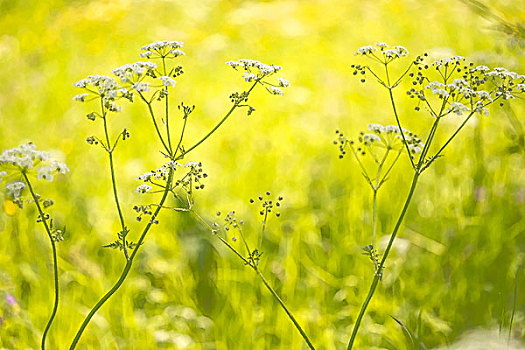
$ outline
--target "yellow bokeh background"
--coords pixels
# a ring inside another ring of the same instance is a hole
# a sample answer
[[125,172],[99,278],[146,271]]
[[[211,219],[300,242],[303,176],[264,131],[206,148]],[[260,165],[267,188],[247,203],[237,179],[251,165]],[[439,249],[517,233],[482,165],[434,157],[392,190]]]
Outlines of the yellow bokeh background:
[[[156,40],[183,40],[185,55],[177,61],[185,68],[170,98],[173,108],[181,102],[197,106],[188,123],[187,147],[208,132],[230,108],[229,94],[247,88],[240,74],[224,64],[228,60],[251,58],[283,66],[281,74],[292,85],[281,98],[256,89],[249,103],[257,109],[251,117],[239,110],[186,160],[201,161],[208,175],[205,189],[196,193],[196,211],[212,223],[216,212],[234,210],[246,223],[247,239],[254,244],[259,241],[260,216],[248,200],[267,191],[284,196],[282,215],[269,221],[263,242],[261,269],[304,327],[318,349],[344,349],[357,314],[373,276],[373,266],[360,249],[369,243],[371,224],[371,193],[351,156],[339,161],[334,141],[336,128],[354,136],[369,123],[394,124],[387,92],[371,79],[363,85],[353,76],[349,65],[363,61],[353,54],[358,47],[381,41],[406,47],[411,54],[462,55],[480,63],[525,72],[523,33],[505,33],[499,21],[471,5],[475,2],[443,0],[359,1],[330,0],[234,1],[205,0],[193,1],[32,1],[0,0],[0,151],[30,141],[69,164],[72,172],[51,183],[35,181],[37,192],[56,201],[50,211],[57,225],[66,227],[65,240],[58,245],[62,304],[49,336],[48,349],[66,349],[87,312],[118,277],[125,263],[121,253],[101,247],[116,239],[119,227],[112,196],[106,153],[85,143],[86,136],[102,135],[102,126],[84,118],[91,106],[71,101],[78,92],[73,83],[91,74],[109,74],[113,68],[139,60],[140,47]],[[505,339],[513,315],[512,337],[525,340],[525,275],[518,273],[525,257],[523,118],[524,100],[516,100],[508,107],[491,109],[490,116],[473,120],[422,179],[383,279],[362,325],[357,349],[404,349],[408,343],[392,315],[414,330],[420,325],[420,338],[429,349],[451,343],[472,329],[498,329]],[[82,338],[80,349],[306,349],[306,345],[280,307],[253,273],[189,214],[163,212],[160,224],[149,234],[126,284],[98,313]],[[16,209],[1,190],[0,224],[0,349],[37,349],[53,298],[49,242],[30,204],[23,210]],[[137,175],[159,166],[164,161],[145,106],[137,102],[112,116],[110,128],[114,135],[127,127],[132,138],[118,146],[115,156],[119,193],[133,240],[143,225],[135,222],[132,206],[145,200],[135,193]],[[410,184],[407,160],[401,161],[379,196],[379,233],[384,238],[391,230]],[[413,102],[404,97],[409,84],[395,90],[403,126],[425,136],[432,119],[413,110]],[[486,1],[493,14],[516,29],[525,17],[522,1]],[[461,120],[450,117],[437,139],[443,143]],[[5,301],[7,295],[16,297],[16,308]],[[399,61],[401,71],[410,59]]]

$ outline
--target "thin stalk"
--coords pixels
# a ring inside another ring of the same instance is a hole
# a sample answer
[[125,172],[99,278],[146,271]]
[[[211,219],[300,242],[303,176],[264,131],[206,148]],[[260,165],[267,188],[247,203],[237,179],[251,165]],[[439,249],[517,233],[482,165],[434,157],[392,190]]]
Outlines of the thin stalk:
[[186,127],[188,117],[186,116],[184,119],[180,137],[179,140],[179,141],[175,150],[174,154],[175,156],[178,152],[182,143]]
[[422,171],[426,169],[437,157],[439,157],[442,152],[445,148],[455,137],[459,132],[466,124],[475,112],[471,112],[458,128],[453,134],[438,151],[429,161],[425,167],[423,167]]
[[139,95],[146,104],[148,107],[149,112],[151,117],[158,136],[164,148],[168,153],[170,156],[172,155],[170,149],[165,142],[159,129],[154,114],[151,104],[151,102],[147,101],[144,96],[140,93],[139,94]]
[[[170,154],[173,154],[169,124],[169,108],[168,110],[169,105],[168,92],[168,88],[166,85],[165,89],[166,93],[165,102],[165,114],[166,126],[167,140],[169,148]],[[168,75],[167,74],[165,59],[165,57],[162,57],[163,68],[164,72],[164,76]]]
[[[261,279],[263,283],[280,305],[286,313],[307,344],[311,350],[315,350],[315,349],[312,343],[293,315],[279,296],[267,281],[254,262],[253,259],[249,260],[245,258],[231,245],[222,237],[214,232],[217,232],[196,212],[192,210],[192,212],[198,220],[210,230],[223,243],[243,261],[247,265],[251,267],[258,275]],[[244,239],[244,236],[241,236],[243,240],[249,255],[251,256],[248,245]]]
[[232,246],[222,237],[220,235],[216,234],[214,229],[196,212],[194,210],[190,210],[191,213],[205,226],[229,248],[233,252],[248,265],[252,266],[251,265],[251,262],[250,262],[245,258]]
[[378,169],[376,177],[376,181],[375,186],[372,186],[373,192],[373,242],[372,244],[375,249],[376,247],[376,230],[377,222],[376,224],[377,208],[377,193],[382,183],[382,181],[380,185],[381,172],[384,164],[389,154],[390,150],[391,149],[387,149],[382,159],[378,164]]
[[367,296],[361,308],[352,332],[352,334],[347,347],[347,350],[351,350],[352,348],[365,312],[376,290],[378,284],[380,280],[383,268],[399,229],[412,199],[420,174],[415,170],[411,186],[401,213],[397,221],[387,246],[377,270],[375,274]]
[[253,265],[252,267],[256,272],[262,281],[263,283],[273,296],[279,303],[290,319],[303,338],[306,343],[311,350],[315,350],[315,348],[310,340],[297,321],[290,311],[288,309],[285,304],[279,296],[272,287],[271,287],[257,267],[257,266]]
[[439,123],[440,118],[436,118],[432,126],[424,146],[417,164],[417,168],[419,171],[421,167],[424,163],[426,156],[427,155],[430,148],[430,143],[433,139],[435,134],[435,132]]
[[266,228],[266,224],[268,215],[268,211],[266,208],[264,218],[262,224],[261,234],[260,236],[259,245],[258,249],[261,250],[262,248],[263,241],[265,233]]
[[58,309],[59,301],[59,289],[58,268],[57,255],[56,244],[54,240],[52,235],[51,230],[46,220],[45,215],[41,207],[38,199],[25,172],[22,172],[31,194],[37,208],[50,241],[52,249],[53,263],[53,272],[54,284],[55,296],[53,308],[49,319],[44,330],[41,343],[41,349],[44,350],[47,335],[56,315]]
[[127,277],[131,268],[135,257],[144,241],[145,237],[152,225],[154,220],[159,213],[167,197],[173,177],[173,169],[170,168],[166,184],[166,188],[160,201],[150,221],[144,229],[130,257],[127,261],[125,266],[118,280],[114,285],[97,303],[90,311],[84,320],[73,341],[69,349],[70,350],[75,349],[82,335],[92,318],[103,305],[122,285]]
[[120,204],[117,190],[116,179],[114,168],[113,153],[114,148],[109,149],[110,141],[108,127],[107,123],[106,112],[102,102],[102,117],[104,126],[104,130],[106,138],[107,150],[109,157],[110,167],[112,186],[115,204],[117,209],[122,231],[121,231],[123,247],[124,254],[127,260],[129,260],[129,255],[127,249],[125,237],[127,233],[127,228],[126,228],[124,219]]
[[373,236],[372,245],[376,250],[376,227],[377,205],[377,194],[378,190],[374,188],[373,193]]
[[[415,166],[407,141],[406,143],[406,138],[404,134],[403,129],[401,126],[400,121],[395,104],[395,103],[392,91],[393,88],[389,87],[388,90],[393,110],[398,127],[399,127],[401,136],[411,163],[412,166],[415,170]],[[390,84],[389,80],[387,84]]]
[[[175,160],[178,160],[183,158],[186,154],[190,152],[197,147],[212,135],[229,117],[238,106],[238,104],[234,104],[232,107],[226,114],[212,130],[207,134],[199,141],[188,149],[181,153]],[[247,92],[249,96],[249,94],[254,88],[257,85],[258,81],[256,81]]]

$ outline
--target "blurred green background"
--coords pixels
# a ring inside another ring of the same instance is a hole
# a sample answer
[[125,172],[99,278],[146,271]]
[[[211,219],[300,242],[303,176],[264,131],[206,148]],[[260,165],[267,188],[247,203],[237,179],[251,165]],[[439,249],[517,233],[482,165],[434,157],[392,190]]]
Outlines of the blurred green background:
[[[38,192],[56,199],[51,212],[58,224],[67,226],[66,240],[58,245],[62,303],[49,337],[49,349],[66,349],[88,310],[118,277],[125,262],[120,253],[100,247],[114,240],[119,228],[111,193],[106,154],[83,141],[88,136],[101,133],[100,124],[89,122],[84,115],[93,108],[70,100],[78,91],[71,84],[90,74],[109,74],[112,68],[139,60],[139,47],[156,40],[184,40],[186,56],[179,60],[186,73],[180,77],[171,102],[197,105],[188,128],[188,145],[206,133],[230,107],[229,93],[246,88],[240,74],[225,66],[224,61],[251,58],[284,66],[282,74],[292,85],[281,98],[256,90],[251,103],[257,110],[250,118],[238,111],[216,135],[192,153],[189,160],[202,161],[209,176],[205,190],[197,193],[195,210],[212,221],[216,211],[235,210],[247,224],[248,241],[257,243],[260,218],[248,199],[268,191],[285,196],[281,219],[271,219],[263,242],[261,268],[295,314],[319,349],[345,349],[349,334],[373,276],[373,266],[360,249],[371,240],[371,193],[351,156],[340,161],[332,142],[337,128],[352,136],[371,123],[393,124],[387,93],[371,80],[364,85],[352,76],[349,65],[363,60],[352,56],[358,47],[380,41],[404,46],[414,55],[427,51],[462,55],[488,65],[524,72],[523,41],[497,20],[460,1],[344,1],[209,1],[32,1],[0,0],[0,151],[31,140],[40,148],[62,156],[73,171],[53,183],[37,182]],[[365,318],[358,342],[358,349],[405,349],[407,344],[402,331],[389,314],[415,329],[421,314],[421,336],[428,348],[448,345],[466,332],[477,328],[497,330],[506,338],[514,301],[517,305],[512,336],[525,340],[525,275],[516,273],[525,261],[525,187],[522,117],[525,107],[522,100],[471,123],[442,158],[423,176],[398,240],[385,272],[385,276]],[[143,246],[127,284],[97,314],[81,341],[80,349],[305,349],[302,338],[256,276],[189,215],[165,212]],[[32,207],[14,212],[1,194],[0,230],[0,349],[36,349],[49,314],[52,292],[49,243]],[[116,149],[117,177],[132,240],[140,230],[131,207],[143,201],[134,191],[138,175],[162,164],[158,142],[153,136],[145,106],[135,103],[111,119],[114,133],[127,126],[133,139]],[[409,186],[408,165],[404,158],[379,195],[379,233],[390,233]],[[432,122],[422,114],[413,113],[413,105],[404,99],[404,85],[396,90],[403,126],[424,135]],[[490,1],[490,8],[503,20],[514,25],[525,18],[524,1]],[[442,131],[450,132],[459,119],[452,117]]]

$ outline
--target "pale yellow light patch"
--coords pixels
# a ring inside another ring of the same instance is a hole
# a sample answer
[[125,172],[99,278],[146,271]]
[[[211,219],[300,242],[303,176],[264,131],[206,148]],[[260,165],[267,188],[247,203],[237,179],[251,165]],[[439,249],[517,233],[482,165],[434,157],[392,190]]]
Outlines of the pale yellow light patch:
[[10,200],[5,200],[3,204],[3,209],[6,214],[10,216],[11,216],[15,215],[18,210],[18,206]]

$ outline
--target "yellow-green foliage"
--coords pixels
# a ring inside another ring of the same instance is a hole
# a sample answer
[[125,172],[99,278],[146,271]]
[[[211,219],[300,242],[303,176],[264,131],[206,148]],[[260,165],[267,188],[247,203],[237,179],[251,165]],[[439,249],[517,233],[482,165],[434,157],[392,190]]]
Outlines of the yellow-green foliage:
[[[106,155],[86,143],[84,138],[101,132],[101,126],[84,118],[89,108],[70,99],[79,92],[71,84],[89,74],[109,74],[112,68],[137,60],[140,46],[156,40],[184,40],[186,56],[179,59],[186,73],[179,78],[171,103],[195,104],[186,139],[195,141],[210,129],[230,107],[228,95],[245,87],[241,77],[223,62],[247,57],[284,66],[282,75],[293,85],[279,98],[257,90],[250,103],[257,109],[249,118],[241,110],[187,159],[202,162],[209,175],[205,189],[197,193],[195,210],[212,221],[216,211],[234,210],[246,222],[248,241],[256,243],[261,218],[247,200],[268,190],[284,196],[281,218],[268,221],[260,267],[320,349],[345,349],[350,331],[373,276],[373,265],[360,249],[371,242],[371,192],[351,156],[339,161],[337,148],[332,145],[336,128],[354,136],[369,123],[394,124],[387,92],[371,79],[364,85],[353,77],[349,65],[364,60],[353,55],[358,47],[379,41],[405,46],[413,56],[425,52],[463,55],[480,63],[524,72],[523,48],[518,39],[500,32],[494,19],[487,20],[463,2],[447,0],[357,1],[224,1],[198,0],[174,1],[30,1],[0,0],[0,150],[32,140],[41,149],[63,155],[72,172],[54,183],[37,182],[38,192],[56,200],[51,212],[58,225],[67,226],[65,240],[58,244],[62,303],[49,336],[49,349],[66,349],[86,313],[117,279],[125,262],[121,253],[101,247],[115,239],[120,227],[114,207]],[[491,116],[474,119],[442,157],[423,176],[387,266],[384,277],[366,315],[358,340],[358,349],[404,349],[406,343],[402,330],[389,314],[415,329],[421,313],[421,338],[428,347],[442,346],[477,327],[497,329],[506,337],[512,311],[515,282],[518,288],[513,336],[525,339],[525,276],[515,274],[525,260],[525,189],[523,140],[514,136],[521,130],[508,119],[514,114],[523,126],[524,101],[518,101],[510,108],[491,108]],[[80,342],[80,349],[305,349],[305,344],[285,314],[254,274],[189,214],[164,212],[142,248],[127,284],[99,311]],[[53,294],[49,243],[32,207],[18,211],[0,193],[0,349],[37,349],[50,311]],[[144,105],[124,105],[124,112],[111,118],[113,132],[126,127],[131,133],[131,142],[120,145],[115,155],[118,185],[127,222],[135,222],[131,207],[143,200],[134,192],[137,176],[163,162]],[[389,234],[410,184],[408,161],[404,157],[378,195],[378,239]],[[413,104],[404,97],[409,84],[396,90],[403,125],[419,134],[429,129],[430,117],[413,111]],[[511,24],[524,19],[525,10],[517,1],[501,1],[493,10]],[[450,115],[443,130],[451,132],[460,120]],[[134,223],[129,236],[134,240],[141,225]],[[10,306],[5,296],[14,295],[18,303]]]

